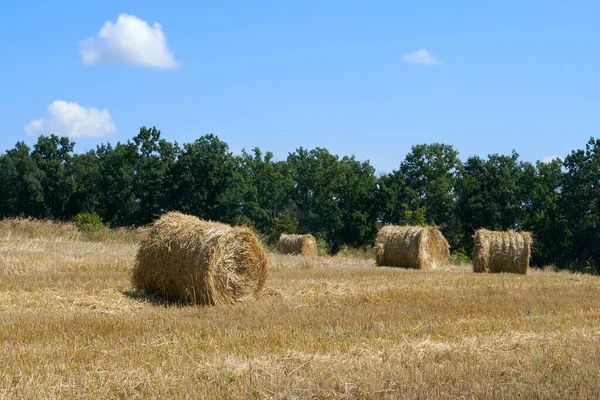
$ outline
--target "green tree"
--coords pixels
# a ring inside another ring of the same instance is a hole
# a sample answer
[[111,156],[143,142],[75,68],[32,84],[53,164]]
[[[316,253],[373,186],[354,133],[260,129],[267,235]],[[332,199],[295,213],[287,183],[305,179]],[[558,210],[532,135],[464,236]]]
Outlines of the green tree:
[[414,193],[406,184],[406,178],[404,174],[401,170],[396,170],[389,174],[380,176],[378,180],[376,199],[379,220],[385,225],[389,224],[398,225],[413,225],[424,226],[428,224],[426,217],[426,208],[420,204]]
[[531,166],[523,171],[527,176],[522,186],[529,189],[529,201],[525,203],[525,212],[524,229],[534,233],[535,243],[532,259],[532,265],[543,266],[549,264],[565,265],[565,255],[569,250],[569,245],[566,233],[567,222],[562,215],[561,206],[562,187],[563,181],[562,160],[556,159],[548,163],[538,162],[535,168]]
[[525,171],[531,169],[531,164],[519,161],[519,156],[515,151],[509,156],[494,154],[488,156],[487,161],[475,156],[469,157],[464,166],[461,176],[456,185],[456,212],[463,228],[463,241],[460,245],[466,249],[472,249],[471,237],[474,231],[480,228],[486,228],[492,230],[522,230],[524,221],[525,207],[530,200],[530,188],[527,184],[527,175]]
[[137,154],[137,149],[135,144],[129,143],[124,144],[119,143],[114,147],[107,145],[101,145],[97,147],[96,151],[99,161],[99,168],[100,178],[98,186],[99,190],[100,198],[99,202],[101,206],[98,213],[104,221],[110,223],[111,226],[129,226],[134,225],[136,221],[135,217],[139,208],[139,203],[136,198],[134,180],[135,182],[135,165]]
[[10,149],[6,153],[0,160],[0,198],[3,217],[18,216],[26,217],[45,218],[50,217],[50,209],[45,205],[43,181],[45,177],[44,172],[40,170],[30,153],[31,149],[24,142],[18,142],[14,149]]
[[0,158],[0,218],[4,218],[17,215],[17,197],[14,184],[18,181],[18,172],[14,160],[3,154]]
[[67,174],[73,182],[73,190],[67,206],[66,214],[68,218],[73,218],[80,213],[87,213],[92,214],[103,207],[102,200],[103,196],[100,187],[101,182],[100,167],[100,161],[97,153],[94,149],[85,153],[74,155],[66,166]]
[[74,191],[74,187],[72,179],[68,176],[66,165],[70,162],[75,143],[71,141],[66,137],[59,137],[55,135],[50,135],[49,137],[43,136],[39,137],[32,153],[32,156],[37,166],[44,173],[41,182],[44,192],[44,202],[48,212],[48,217],[65,219],[67,212],[67,204]]
[[563,178],[561,207],[568,223],[566,231],[566,236],[571,245],[567,258],[580,265],[589,263],[597,267],[600,263],[600,148],[600,139],[590,138],[584,149],[573,151],[565,158],[564,163],[565,172]]
[[134,175],[132,184],[137,204],[135,219],[135,224],[147,224],[158,218],[163,211],[172,207],[169,197],[169,192],[173,183],[172,170],[179,152],[177,144],[172,144],[161,138],[161,132],[154,127],[150,128],[141,127],[138,135],[133,138],[133,144],[137,150],[134,163]]
[[294,185],[291,196],[295,204],[295,209],[299,225],[298,229],[301,233],[310,232],[327,241],[329,246],[335,247],[339,232],[343,227],[339,205],[339,194],[344,180],[340,170],[338,157],[331,154],[325,149],[319,148],[308,151],[300,147],[295,153],[289,153],[288,162],[290,166]]
[[448,225],[451,221],[454,209],[454,189],[461,166],[457,151],[450,145],[435,143],[413,146],[411,151],[400,165],[400,169],[404,176],[406,185],[412,202],[410,209],[415,210],[421,208],[426,209],[426,222],[441,225]]
[[377,196],[378,215],[382,223],[387,224],[410,225],[420,225],[435,224],[440,226],[453,248],[461,241],[461,229],[455,213],[455,195],[454,190],[462,165],[458,157],[458,152],[454,150],[452,146],[438,143],[415,145],[400,165],[399,169],[379,178]]
[[244,214],[243,197],[247,187],[239,167],[239,160],[232,155],[227,144],[214,135],[210,134],[201,137],[193,143],[184,145],[180,156],[174,167],[174,174],[177,178],[174,184],[174,204],[176,209],[202,218],[227,222],[239,220]]
[[309,151],[300,148],[288,156],[288,162],[292,173],[293,187],[290,196],[294,203],[293,209],[297,218],[299,232],[310,232],[325,240],[334,253],[341,245],[362,246],[369,244],[374,237],[377,229],[375,200],[376,180],[373,167],[367,162],[357,162],[354,157],[345,157],[341,160],[336,156],[329,153],[326,149],[318,148]]
[[376,197],[377,189],[377,180],[375,176],[375,170],[368,161],[364,162],[357,161],[354,156],[350,157],[345,156],[339,163],[342,179],[338,196],[337,196],[342,226],[339,231],[335,248],[345,245],[353,247],[363,247],[371,244],[374,240],[378,230]]
[[[272,235],[283,233],[275,229],[274,220],[290,206],[289,194],[293,186],[290,169],[286,162],[273,162],[273,153],[267,152],[264,157],[260,149],[255,148],[252,155],[243,150],[240,167],[247,183],[247,188],[244,198],[245,215],[254,222],[255,228],[262,233]],[[282,219],[286,217],[281,214]]]

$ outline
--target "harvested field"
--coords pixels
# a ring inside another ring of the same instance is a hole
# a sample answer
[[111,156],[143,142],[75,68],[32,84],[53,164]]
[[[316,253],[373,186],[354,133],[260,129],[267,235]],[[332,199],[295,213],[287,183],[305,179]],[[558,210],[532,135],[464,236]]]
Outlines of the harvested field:
[[527,275],[501,274],[473,274],[470,266],[447,266],[431,271],[375,267],[374,259],[270,255],[271,277],[259,300],[211,307],[170,305],[132,292],[130,278],[137,246],[129,242],[88,242],[74,236],[48,233],[34,238],[2,230],[0,234],[0,398],[126,398],[130,399],[153,398],[391,399],[400,398],[568,398],[587,399],[600,398],[600,304],[600,281],[599,277],[533,270]]

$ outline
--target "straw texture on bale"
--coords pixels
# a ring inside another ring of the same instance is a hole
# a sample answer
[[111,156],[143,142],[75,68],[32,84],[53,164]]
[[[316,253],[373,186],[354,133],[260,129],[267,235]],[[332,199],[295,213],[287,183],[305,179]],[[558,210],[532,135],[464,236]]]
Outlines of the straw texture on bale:
[[443,235],[436,227],[404,226],[396,226],[390,225],[381,229],[377,237],[375,246],[376,262],[378,266],[389,266],[418,269],[435,269],[446,264],[449,257],[449,244]]
[[473,266],[474,272],[491,272],[495,273],[504,272],[508,272],[522,274],[527,274],[531,252],[532,235],[528,232],[503,232],[491,231],[484,229],[478,229],[474,235]]
[[281,254],[291,254],[313,256],[317,256],[317,246],[316,239],[311,234],[299,235],[294,235],[282,234],[279,239],[277,246],[277,252]]
[[205,221],[192,216],[172,212],[164,215],[150,226],[145,237],[141,242],[136,258],[132,278],[133,286],[149,294],[157,294],[168,299],[206,305],[227,304],[246,300],[254,295],[264,287],[268,273],[268,260],[267,255],[253,231],[246,227],[233,227],[220,223]]

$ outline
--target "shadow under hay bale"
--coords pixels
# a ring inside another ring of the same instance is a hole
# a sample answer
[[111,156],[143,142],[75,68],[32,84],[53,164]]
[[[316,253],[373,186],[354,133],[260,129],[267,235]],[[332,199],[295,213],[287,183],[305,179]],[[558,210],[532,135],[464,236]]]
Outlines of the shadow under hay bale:
[[249,299],[264,287],[268,274],[268,260],[267,255],[253,231],[246,227],[236,227],[214,222],[204,221],[192,216],[171,212],[163,216],[149,227],[137,253],[132,276],[132,283],[135,288],[148,294],[161,296],[171,301],[188,302],[205,305],[228,304]]
[[449,250],[449,244],[441,232],[436,227],[402,226],[396,226],[390,225],[381,229],[377,237],[375,246],[376,262],[378,266],[391,266],[404,268],[421,269],[435,269],[447,264],[450,255]]
[[294,235],[282,234],[278,241],[277,248],[277,252],[281,254],[290,254],[312,256],[317,256],[317,246],[316,239],[311,234],[299,235]]
[[494,273],[507,272],[521,274],[526,274],[528,270],[531,253],[532,235],[528,232],[503,232],[491,231],[484,229],[479,229],[474,233],[473,272],[490,272]]

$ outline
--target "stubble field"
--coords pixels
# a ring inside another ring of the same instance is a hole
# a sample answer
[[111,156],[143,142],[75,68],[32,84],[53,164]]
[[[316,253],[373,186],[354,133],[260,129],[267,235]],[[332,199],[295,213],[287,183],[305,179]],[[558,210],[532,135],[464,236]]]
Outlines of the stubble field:
[[558,398],[581,399],[600,398],[600,279],[592,276],[533,270],[528,276],[473,274],[468,264],[428,272],[376,267],[371,259],[335,257],[309,258],[271,255],[271,275],[266,289],[258,300],[230,306],[202,307],[165,304],[132,291],[129,279],[137,246],[134,234],[116,234],[92,241],[69,226],[4,226],[0,230],[0,398],[200,398],[204,399],[247,398],[297,399],[344,398],[356,399],[415,398]]

